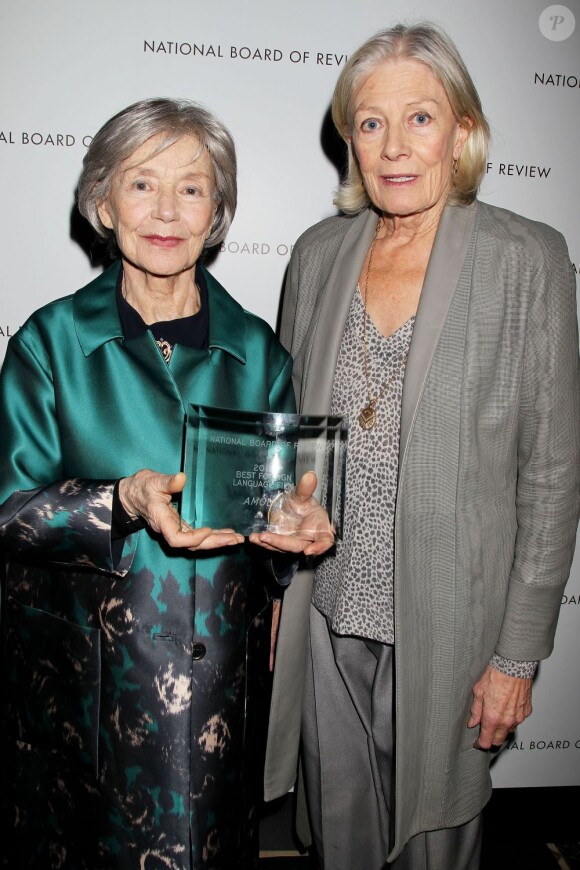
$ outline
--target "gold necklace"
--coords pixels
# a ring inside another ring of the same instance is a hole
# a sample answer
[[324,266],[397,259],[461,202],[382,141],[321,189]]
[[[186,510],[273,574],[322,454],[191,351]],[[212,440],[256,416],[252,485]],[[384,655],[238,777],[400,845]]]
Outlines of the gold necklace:
[[168,341],[162,338],[158,339],[155,339],[157,345],[165,362],[168,364],[171,358],[175,345],[173,345]]
[[368,316],[367,305],[368,285],[373,253],[382,221],[379,219],[374,237],[370,248],[364,288],[363,348],[363,358],[364,372],[367,391],[367,403],[359,415],[358,420],[359,424],[363,430],[368,431],[376,425],[376,405],[384,395],[388,388],[395,380],[406,363],[407,353],[404,354],[396,370],[384,384],[375,397],[371,398],[371,393],[368,368],[367,325]]

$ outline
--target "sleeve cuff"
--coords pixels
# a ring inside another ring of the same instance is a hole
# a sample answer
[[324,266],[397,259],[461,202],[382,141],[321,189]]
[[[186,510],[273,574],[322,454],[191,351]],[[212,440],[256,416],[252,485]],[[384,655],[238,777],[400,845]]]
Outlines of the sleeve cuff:
[[283,554],[279,555],[274,555],[271,560],[272,572],[275,580],[280,586],[285,587],[289,585],[293,578],[298,568],[298,561],[294,554]]
[[538,663],[537,661],[518,661],[507,659],[497,654],[495,654],[489,662],[490,666],[501,673],[510,676],[520,678],[533,678],[536,672]]
[[534,661],[547,658],[551,652],[562,599],[563,585],[547,586],[531,583],[525,583],[512,579],[509,584],[501,631],[496,646],[496,652],[507,660],[524,661]]
[[119,497],[119,486],[120,480],[117,480],[114,486],[113,493],[112,508],[111,531],[111,537],[113,541],[119,540],[139,531],[145,527],[146,523],[141,517],[131,517],[124,508]]

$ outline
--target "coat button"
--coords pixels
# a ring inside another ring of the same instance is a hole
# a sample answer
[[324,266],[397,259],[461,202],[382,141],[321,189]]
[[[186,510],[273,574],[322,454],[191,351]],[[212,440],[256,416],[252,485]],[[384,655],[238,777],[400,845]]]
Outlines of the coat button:
[[200,660],[205,656],[206,652],[206,648],[204,644],[195,642],[192,647],[192,656],[193,660]]

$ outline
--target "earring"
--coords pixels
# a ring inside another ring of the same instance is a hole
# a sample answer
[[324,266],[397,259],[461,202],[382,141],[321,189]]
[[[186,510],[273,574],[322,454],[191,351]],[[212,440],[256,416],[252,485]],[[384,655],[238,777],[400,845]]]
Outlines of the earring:
[[452,176],[456,176],[458,171],[458,158],[453,158],[452,165]]

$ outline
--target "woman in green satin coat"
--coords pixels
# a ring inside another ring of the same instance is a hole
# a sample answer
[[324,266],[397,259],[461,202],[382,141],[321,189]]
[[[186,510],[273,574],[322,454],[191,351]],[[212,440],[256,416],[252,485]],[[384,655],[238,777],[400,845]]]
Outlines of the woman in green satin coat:
[[[236,159],[230,134],[212,115],[191,102],[161,99],[141,101],[106,122],[88,150],[79,187],[79,207],[99,234],[117,244],[121,259],[86,287],[37,311],[10,341],[0,380],[0,547],[7,560],[2,612],[4,656],[2,796],[6,866],[89,868],[249,868],[257,862],[253,743],[256,713],[266,685],[270,622],[266,572],[257,571],[251,545],[232,530],[183,528],[173,502],[186,481],[180,469],[185,404],[192,403],[244,410],[292,411],[291,360],[265,323],[242,309],[198,261],[203,251],[224,239],[236,206]],[[310,540],[264,534],[250,538],[267,549],[320,553],[331,543],[329,533]],[[319,512],[308,481],[299,484],[296,505],[301,516]]]

